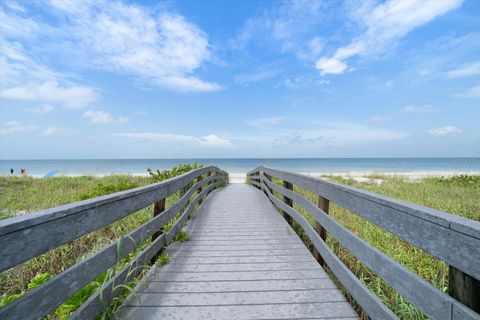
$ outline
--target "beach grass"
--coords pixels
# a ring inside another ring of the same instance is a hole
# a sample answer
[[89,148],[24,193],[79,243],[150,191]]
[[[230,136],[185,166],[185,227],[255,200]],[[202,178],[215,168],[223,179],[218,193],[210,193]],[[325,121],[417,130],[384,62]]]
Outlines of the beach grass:
[[[377,174],[364,181],[360,182],[355,179],[336,176],[326,176],[322,177],[336,182],[429,207],[478,221],[480,220],[480,176],[456,176],[448,178],[436,177],[414,180],[403,177],[385,176]],[[357,215],[331,202],[329,215],[348,229],[361,238],[421,277],[443,292],[447,292],[448,284],[448,265],[420,249],[402,240],[398,237],[369,222]],[[401,319],[427,319],[423,314],[359,261],[332,237],[327,234],[327,244],[351,271],[373,292]],[[295,191],[316,204],[318,196],[302,188],[294,186]],[[316,222],[306,210],[295,203],[294,208],[299,212],[315,227]],[[298,225],[294,223],[294,228],[301,237],[304,242],[312,248],[311,242],[303,231]],[[343,290],[349,300],[356,308],[362,319],[369,319],[366,315],[347,293]],[[273,182],[281,184],[280,180],[274,178]],[[333,279],[333,273],[327,270]]]

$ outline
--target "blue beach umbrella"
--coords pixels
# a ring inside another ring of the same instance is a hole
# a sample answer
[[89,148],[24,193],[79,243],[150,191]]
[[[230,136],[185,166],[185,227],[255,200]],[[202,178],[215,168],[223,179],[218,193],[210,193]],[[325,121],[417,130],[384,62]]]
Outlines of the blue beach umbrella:
[[47,172],[44,176],[44,178],[52,177],[56,175],[59,171],[60,170],[54,170]]

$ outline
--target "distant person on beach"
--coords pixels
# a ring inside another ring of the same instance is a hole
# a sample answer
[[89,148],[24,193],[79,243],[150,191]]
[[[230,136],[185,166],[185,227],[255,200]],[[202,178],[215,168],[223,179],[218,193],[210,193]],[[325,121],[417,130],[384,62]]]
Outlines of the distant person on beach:
[[22,176],[25,175],[26,171],[23,167],[22,169],[21,167],[20,172]]
[[13,175],[14,174],[14,170],[12,167],[10,170],[10,174]]

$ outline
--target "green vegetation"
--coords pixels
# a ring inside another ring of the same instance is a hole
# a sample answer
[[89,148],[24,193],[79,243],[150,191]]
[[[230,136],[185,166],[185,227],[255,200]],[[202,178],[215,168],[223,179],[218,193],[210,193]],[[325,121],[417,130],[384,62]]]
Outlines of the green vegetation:
[[[88,199],[161,181],[200,167],[198,164],[188,165],[177,166],[170,170],[156,171],[149,170],[149,176],[145,177],[129,176],[109,176],[101,178],[88,176],[76,177],[54,177],[46,179],[40,179],[28,177],[0,177],[0,219],[5,219],[20,214],[24,214],[77,201]],[[95,252],[140,226],[151,218],[153,210],[152,205],[114,223],[23,263],[11,269],[0,274],[0,306],[6,305]],[[57,319],[65,319],[81,305],[118,271],[125,266],[140,251],[147,247],[150,242],[150,238],[142,244],[114,267],[106,271],[63,303],[55,312],[50,314],[48,318]],[[134,286],[135,282],[125,284],[117,284],[117,288],[121,289],[119,295],[101,317],[107,319],[112,315],[115,309],[130,292]],[[167,208],[177,201],[184,190],[172,194],[165,200]],[[189,237],[188,233],[181,231],[175,235],[175,241],[187,241]],[[174,217],[162,230],[167,232],[173,225],[178,217]],[[159,263],[167,263],[169,259],[167,254],[160,256]]]
[[156,182],[166,180],[173,177],[180,175],[194,169],[198,169],[202,167],[203,166],[195,162],[194,164],[181,164],[169,170],[155,170],[155,171],[149,168],[147,170],[148,173],[151,178]]
[[186,231],[182,230],[181,230],[177,232],[174,238],[174,241],[177,242],[183,242],[191,240],[189,235]]
[[166,253],[161,255],[160,255],[157,260],[156,263],[157,265],[162,266],[166,265],[169,261],[170,259],[168,254]]
[[[373,181],[359,182],[350,178],[327,176],[330,180],[358,188],[364,189],[398,199],[404,200],[451,213],[475,220],[480,220],[480,204],[478,200],[480,193],[480,176],[459,176],[448,178],[428,178],[420,180],[411,180],[400,177],[382,176],[377,174],[368,178],[381,180],[380,184]],[[333,218],[355,234],[444,292],[447,290],[448,280],[448,266],[443,262],[420,249],[413,246],[349,211],[330,202],[330,214]],[[424,315],[373,273],[344,248],[332,237],[327,235],[327,243],[335,253],[353,273],[392,310],[402,319],[427,319]],[[294,190],[316,204],[317,199],[316,195],[304,189],[295,186]],[[315,221],[308,212],[298,205],[294,204],[295,209],[301,213],[311,224],[315,226]],[[310,241],[298,225],[294,223],[294,228],[306,243],[311,246]],[[363,319],[367,319],[366,315],[357,307]],[[282,183],[278,180],[274,180],[278,184]]]

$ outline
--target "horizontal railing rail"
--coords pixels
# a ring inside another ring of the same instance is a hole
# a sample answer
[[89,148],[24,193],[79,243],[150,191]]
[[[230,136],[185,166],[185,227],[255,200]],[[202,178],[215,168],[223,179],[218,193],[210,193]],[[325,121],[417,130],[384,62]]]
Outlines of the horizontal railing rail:
[[[44,317],[85,286],[133,252],[150,237],[152,242],[114,275],[75,312],[70,317],[74,319],[94,319],[120,293],[124,285],[139,275],[143,267],[149,265],[159,252],[171,242],[196,207],[202,203],[203,198],[220,185],[227,174],[218,168],[212,166],[194,170],[173,178],[154,184],[50,209],[41,212],[0,221],[0,272],[112,223],[151,205],[162,203],[161,212],[154,212],[153,218],[111,244],[59,274],[47,282],[0,309],[0,319],[38,319]],[[181,197],[165,211],[165,198],[178,191],[183,191]],[[175,222],[167,232],[161,233],[162,228],[176,216]],[[190,199],[196,193],[195,199]]]
[[[449,264],[455,271],[475,282],[480,279],[480,223],[443,212],[346,186],[332,182],[260,166],[247,174],[250,183],[264,191],[272,203],[282,211],[285,217],[296,221],[304,230],[319,255],[319,261],[326,264],[341,283],[367,314],[374,319],[397,319],[396,315],[390,310],[346,267],[325,242],[327,232],[354,256],[395,290],[414,305],[430,319],[480,319],[478,314],[453,297],[439,290],[353,233],[328,215],[328,202],[334,202],[415,246],[420,248]],[[309,191],[318,196],[319,201],[317,205],[293,190],[295,185]],[[294,202],[309,212],[316,222],[315,228],[293,207]],[[283,182],[283,187],[271,181],[273,177]],[[284,197],[281,201],[276,197],[275,192]]]

